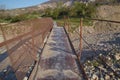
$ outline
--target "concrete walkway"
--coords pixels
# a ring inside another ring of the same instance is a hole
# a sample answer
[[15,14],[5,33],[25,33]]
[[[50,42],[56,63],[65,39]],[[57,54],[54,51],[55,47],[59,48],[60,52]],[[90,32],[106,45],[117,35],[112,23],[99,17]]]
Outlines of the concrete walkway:
[[72,50],[69,43],[67,36],[65,33],[64,28],[62,27],[57,27],[55,24],[53,28],[53,29],[49,37],[42,54],[41,57],[40,61],[39,66],[36,77],[35,76],[35,80],[81,80],[81,79],[78,74],[79,74],[78,68],[76,64],[75,57],[75,56],[72,52]]

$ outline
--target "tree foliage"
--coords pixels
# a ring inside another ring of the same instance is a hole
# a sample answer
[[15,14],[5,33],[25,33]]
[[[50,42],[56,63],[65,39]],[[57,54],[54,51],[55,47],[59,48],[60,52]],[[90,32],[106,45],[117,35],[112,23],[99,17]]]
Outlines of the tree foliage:
[[86,4],[78,2],[75,2],[71,7],[67,7],[62,5],[58,5],[57,7],[53,9],[47,8],[45,11],[44,17],[45,16],[51,17],[55,19],[59,18],[63,18],[63,16],[67,15],[65,16],[76,17],[93,17],[96,9],[96,7],[91,4]]
[[0,22],[4,22],[11,23],[17,22],[30,19],[35,18],[36,18],[40,17],[40,13],[34,12],[32,13],[27,13],[19,15],[14,16],[8,15],[10,14],[5,14],[1,16],[0,17]]

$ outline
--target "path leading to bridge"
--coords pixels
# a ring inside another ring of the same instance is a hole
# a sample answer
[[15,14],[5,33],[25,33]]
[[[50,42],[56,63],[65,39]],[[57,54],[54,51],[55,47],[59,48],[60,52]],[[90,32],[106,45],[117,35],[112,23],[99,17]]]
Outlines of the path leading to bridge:
[[57,27],[57,25],[54,25],[54,26],[49,37],[45,46],[42,54],[41,57],[37,72],[37,74],[35,78],[35,80],[81,80],[80,75],[79,77],[79,72],[75,59],[76,57],[72,51],[68,38],[63,27]]

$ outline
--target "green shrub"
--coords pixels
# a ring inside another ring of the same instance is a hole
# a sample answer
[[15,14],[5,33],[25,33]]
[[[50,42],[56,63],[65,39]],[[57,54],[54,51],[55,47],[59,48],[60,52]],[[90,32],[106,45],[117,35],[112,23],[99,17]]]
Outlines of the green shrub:
[[32,12],[34,13],[28,13],[15,16],[5,15],[7,16],[1,16],[0,18],[0,22],[3,22],[12,23],[21,21],[31,19],[40,17],[40,13],[36,12]]
[[57,7],[53,9],[49,8],[47,8],[44,12],[44,16],[51,17],[54,19],[59,19],[64,17],[62,16],[68,16],[77,18],[84,17],[90,17],[88,18],[94,17],[94,13],[96,12],[96,7],[98,7],[94,5],[89,3],[90,4],[79,3],[81,2],[76,2],[70,7],[66,7],[62,5],[60,5]]

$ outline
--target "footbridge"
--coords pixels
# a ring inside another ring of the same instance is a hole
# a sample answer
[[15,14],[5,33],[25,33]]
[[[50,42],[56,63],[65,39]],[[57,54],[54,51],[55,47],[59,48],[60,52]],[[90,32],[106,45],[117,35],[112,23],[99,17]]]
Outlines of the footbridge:
[[[80,19],[80,29],[75,32],[79,37],[79,43],[77,43],[79,46],[79,52],[76,51],[70,37],[71,34],[69,33],[70,29],[70,25],[66,20],[63,26],[59,25],[50,18],[39,18],[41,19],[36,19],[20,22],[15,24],[7,25],[9,24],[1,25],[0,26],[1,30],[0,34],[2,35],[1,40],[3,40],[0,44],[0,80],[89,80],[88,74],[85,71],[85,66],[81,64],[80,60],[82,56],[81,57],[82,49],[82,41],[84,41],[93,52],[97,54],[96,50],[91,46],[89,44],[84,38],[83,40],[82,31],[82,19]],[[111,22],[113,21],[102,20],[98,20],[98,21],[102,21]],[[117,74],[113,69],[113,74],[117,75]],[[120,23],[115,21],[114,21],[114,24],[115,23]],[[95,79],[91,79],[93,80],[97,80],[96,77]],[[104,63],[104,59],[101,58]],[[96,19],[94,19],[92,20],[96,20]],[[110,69],[112,69],[111,66]]]
[[[8,29],[9,25],[1,26],[1,31],[3,36],[4,41],[0,43],[0,46],[3,52],[2,53],[0,56],[1,58],[0,62],[1,62],[0,66],[3,73],[1,79],[3,80],[7,80],[7,78],[13,80],[81,80],[82,77],[81,72],[80,64],[77,57],[75,52],[71,44],[69,36],[65,28],[57,25],[55,22],[53,22],[51,18],[45,18],[41,19],[37,19],[30,21],[18,23],[24,26],[18,27],[17,28],[12,26],[10,31],[9,27]],[[27,27],[23,27],[26,25],[27,23]],[[18,30],[18,32],[15,31]]]

